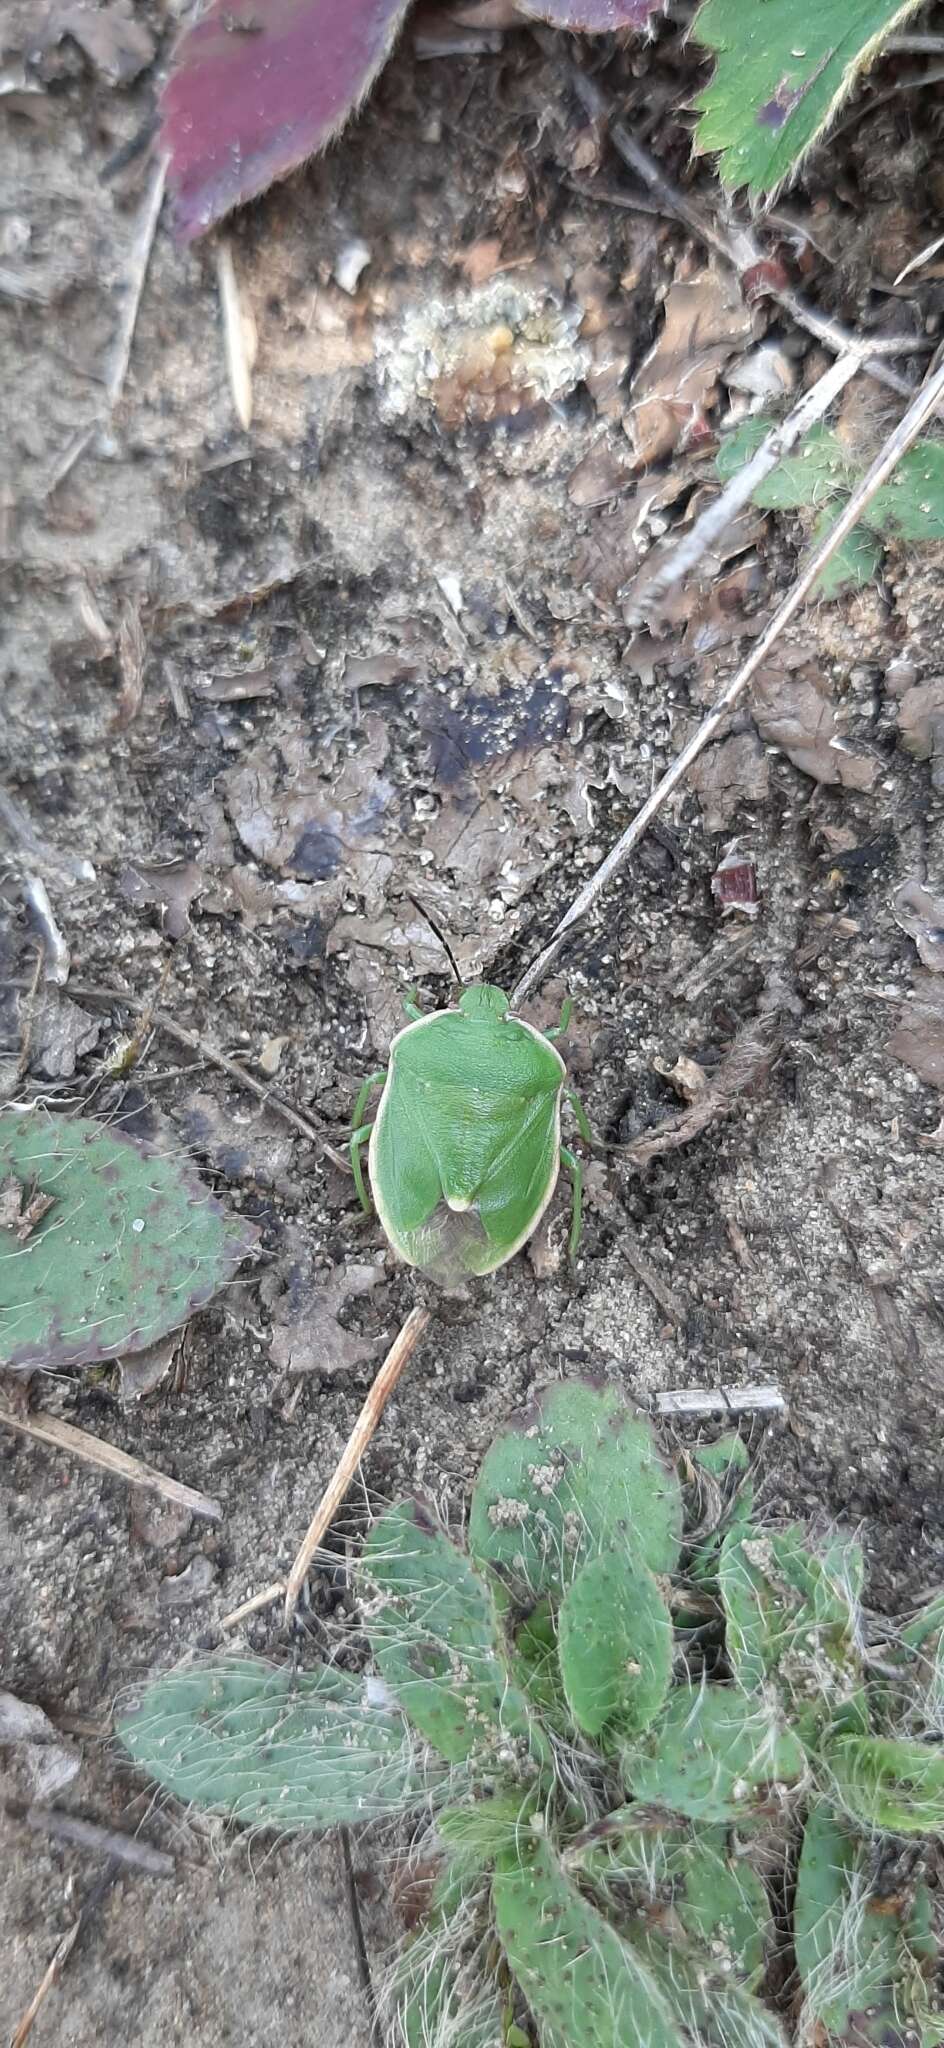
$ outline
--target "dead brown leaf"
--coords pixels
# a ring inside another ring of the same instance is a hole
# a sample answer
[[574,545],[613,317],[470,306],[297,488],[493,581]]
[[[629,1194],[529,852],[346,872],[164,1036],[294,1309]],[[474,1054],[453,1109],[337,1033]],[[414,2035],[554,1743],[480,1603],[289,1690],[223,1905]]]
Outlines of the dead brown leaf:
[[923,1082],[944,1091],[944,983],[928,973],[917,976],[911,995],[905,1001],[898,1024],[888,1043],[887,1050],[894,1057],[910,1068]]
[[893,899],[893,910],[897,923],[914,941],[922,964],[933,973],[944,973],[944,897],[934,896],[916,877],[904,881]]
[[36,999],[30,1018],[29,1063],[31,1071],[56,1079],[68,1079],[75,1073],[78,1060],[97,1046],[101,1033],[101,1020],[93,1016],[52,986],[43,989]]
[[687,448],[708,437],[707,414],[716,400],[719,375],[735,351],[751,340],[751,316],[733,272],[708,266],[690,281],[673,284],[666,298],[662,333],[632,381],[630,410],[625,421],[639,463],[646,466],[669,455],[677,447]]
[[118,730],[131,724],[143,701],[147,645],[140,610],[129,598],[121,606],[117,639],[117,651],[121,688],[113,725]]
[[128,85],[153,61],[156,45],[150,31],[135,15],[131,0],[112,0],[103,7],[72,0],[72,4],[57,9],[52,18],[46,42],[47,47],[67,35],[77,42],[93,66],[114,85]]
[[181,1341],[181,1331],[177,1330],[139,1352],[118,1359],[120,1405],[125,1408],[142,1399],[156,1389],[168,1375]]
[[836,706],[819,671],[813,667],[789,667],[770,664],[758,672],[754,680],[752,702],[754,720],[763,741],[781,749],[796,767],[819,783],[870,791],[880,775],[880,762],[859,750],[843,734]]
[[766,752],[754,729],[741,733],[733,734],[706,749],[691,767],[689,778],[700,799],[706,829],[710,832],[723,831],[742,812],[745,804],[764,802],[769,794],[769,766]]
[[657,1128],[620,1149],[621,1156],[640,1170],[654,1159],[681,1148],[691,1142],[712,1124],[734,1112],[741,1097],[761,1087],[770,1074],[780,1049],[780,1037],[775,1021],[769,1018],[753,1020],[742,1028],[715,1074],[686,1110],[671,1118]]
[[255,1106],[230,1113],[211,1093],[197,1091],[182,1105],[181,1118],[187,1145],[208,1159],[228,1180],[254,1181],[261,1185],[272,1185],[281,1181],[290,1168],[296,1140],[263,1109]]
[[372,916],[379,912],[394,862],[383,847],[389,828],[388,813],[394,793],[391,783],[379,773],[388,756],[389,743],[383,719],[369,713],[364,720],[364,740],[342,760],[336,775],[328,777],[329,764],[312,756],[310,746],[296,725],[283,731],[278,746],[261,745],[224,777],[229,812],[238,835],[254,858],[271,868],[319,885],[319,907],[337,908],[346,890],[353,886],[362,894]]
[[900,694],[897,715],[897,720],[902,746],[918,760],[931,760],[931,785],[938,791],[944,791],[944,674],[906,688]]
[[379,1343],[342,1327],[338,1317],[348,1301],[365,1296],[386,1277],[382,1265],[354,1264],[336,1268],[321,1282],[313,1278],[310,1255],[298,1234],[292,1232],[288,1258],[263,1287],[264,1297],[272,1308],[274,1325],[271,1343],[272,1362],[280,1370],[295,1375],[318,1371],[330,1376],[351,1371],[375,1359]]
[[162,863],[141,861],[129,866],[121,876],[119,886],[124,897],[137,906],[155,905],[160,911],[160,928],[171,938],[179,940],[190,927],[189,905],[208,890],[209,882],[202,867],[191,861],[176,860]]
[[633,481],[634,469],[610,450],[602,439],[592,448],[571,473],[567,486],[568,495],[572,503],[582,509],[590,509],[608,502],[627,488]]
[[25,1244],[39,1224],[54,1205],[54,1197],[36,1190],[29,1194],[25,1186],[12,1176],[0,1186],[0,1227],[11,1230],[19,1243]]

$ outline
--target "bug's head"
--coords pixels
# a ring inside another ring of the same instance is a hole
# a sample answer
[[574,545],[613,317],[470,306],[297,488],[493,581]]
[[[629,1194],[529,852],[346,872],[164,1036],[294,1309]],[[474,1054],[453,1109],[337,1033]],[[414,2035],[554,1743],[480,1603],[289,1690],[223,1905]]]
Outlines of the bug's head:
[[477,1019],[493,1018],[500,1019],[507,1015],[509,1008],[509,999],[501,989],[489,984],[479,984],[466,989],[459,998],[458,1008],[466,1016]]

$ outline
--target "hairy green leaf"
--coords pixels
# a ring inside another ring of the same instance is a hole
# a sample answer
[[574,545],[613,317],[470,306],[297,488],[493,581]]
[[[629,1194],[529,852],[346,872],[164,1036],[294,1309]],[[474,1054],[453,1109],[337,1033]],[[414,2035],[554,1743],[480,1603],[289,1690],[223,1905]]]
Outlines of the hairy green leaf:
[[701,149],[721,153],[721,175],[727,186],[747,186],[755,194],[769,194],[787,179],[853,87],[859,74],[873,61],[885,37],[920,4],[918,0],[816,0],[706,0],[695,20],[695,35],[716,57],[715,74],[696,102],[701,116],[696,138]]

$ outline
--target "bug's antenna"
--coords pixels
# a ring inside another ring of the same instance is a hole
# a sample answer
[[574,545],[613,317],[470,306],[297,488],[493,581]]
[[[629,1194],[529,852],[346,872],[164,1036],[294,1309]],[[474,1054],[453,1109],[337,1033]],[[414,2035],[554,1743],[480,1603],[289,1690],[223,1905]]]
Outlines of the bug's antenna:
[[457,986],[461,987],[462,979],[452,950],[444,933],[430,913],[424,907],[412,894],[408,894],[407,900],[411,903],[417,912],[426,922],[441,945],[451,965]]

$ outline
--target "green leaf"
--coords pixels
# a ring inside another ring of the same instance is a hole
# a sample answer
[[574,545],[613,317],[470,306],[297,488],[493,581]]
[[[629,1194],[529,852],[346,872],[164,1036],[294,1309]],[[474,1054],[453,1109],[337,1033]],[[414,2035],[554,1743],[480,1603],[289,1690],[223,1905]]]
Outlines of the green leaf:
[[510,1966],[536,2018],[542,2042],[559,2040],[575,2048],[680,2048],[675,2019],[650,1970],[607,1921],[569,1882],[548,1842],[538,1842],[527,1860],[496,1871],[492,1892],[497,1930]]
[[724,1835],[719,1843],[713,1829],[700,1827],[680,1859],[677,1882],[673,1896],[673,1905],[688,1935],[706,1949],[721,1966],[734,1972],[748,1990],[754,1990],[763,1977],[773,1927],[765,1885],[745,1857],[729,1855]]
[[590,1559],[580,1570],[564,1598],[559,1617],[559,1655],[564,1688],[577,1727],[595,1737],[611,1722],[624,1734],[642,1732],[660,1711],[670,1683],[673,1653],[672,1621],[653,1574],[640,1566],[633,1567],[622,1551],[612,1550]]
[[891,478],[876,494],[862,519],[885,536],[908,541],[940,540],[944,537],[944,442],[919,441],[900,460]]
[[[843,540],[821,572],[813,588],[824,599],[831,600],[865,586],[874,580],[881,565],[883,552],[880,541],[860,523]],[[823,511],[814,526],[812,537],[814,546],[819,543],[834,524],[842,508],[842,500],[834,499]]]
[[769,194],[788,178],[877,53],[885,37],[920,4],[918,0],[790,0],[706,0],[695,20],[695,38],[717,55],[712,79],[695,103],[702,115],[696,135],[699,149],[721,152],[721,179],[731,187],[747,186],[755,194]]
[[896,1967],[896,1932],[894,1918],[867,1910],[868,1889],[861,1849],[826,1801],[814,1803],[807,1816],[797,1876],[793,1921],[796,1960],[809,2019],[842,2036],[853,2012],[870,2005]]
[[632,1412],[616,1390],[573,1381],[551,1385],[494,1441],[483,1461],[471,1500],[468,1537],[472,1558],[495,1571],[523,1603],[533,1603],[546,1594],[559,1599],[583,1562],[605,1549],[624,1544],[627,1558],[638,1560],[655,1572],[670,1572],[677,1563],[682,1514],[679,1481],[659,1452],[649,1423]]
[[707,1683],[698,1690],[679,1689],[671,1695],[664,1715],[640,1744],[622,1749],[623,1780],[636,1799],[697,1819],[718,1822],[739,1819],[773,1792],[775,1797],[802,1780],[806,1769],[803,1747],[764,1698],[742,1694],[730,1687]]
[[323,1665],[306,1674],[272,1666],[261,1660],[233,1658],[173,1672],[147,1688],[138,1706],[120,1717],[116,1733],[136,1763],[181,1800],[241,1822],[287,1830],[357,1822],[404,1811],[423,1794],[423,1777],[401,1715],[365,1704],[364,1681]]
[[371,1611],[367,1615],[371,1646],[380,1672],[419,1731],[449,1762],[461,1762],[511,1736],[544,1751],[523,1694],[511,1683],[503,1657],[501,1630],[490,1589],[465,1555],[417,1501],[406,1501],[391,1509],[373,1524],[365,1544],[361,1570]]
[[[229,1281],[258,1234],[253,1227],[230,1217],[185,1160],[176,1160],[93,1120],[31,1110],[0,1115],[0,1187],[12,1183],[25,1224],[0,1225],[0,1369],[23,1371],[39,1366],[58,1370],[142,1350],[181,1325]],[[30,1228],[27,1211],[38,1196],[47,1202]]]
[[638,1923],[631,1927],[628,1939],[688,2037],[703,2048],[755,2048],[785,2048],[784,2034],[776,2018],[738,1980],[738,1972],[721,1952],[708,1956],[703,1950]]
[[[837,435],[825,426],[814,426],[796,451],[782,460],[754,489],[751,501],[763,509],[786,510],[819,504],[840,485],[849,481],[850,467],[845,451]],[[722,440],[716,458],[716,472],[722,481],[729,481],[753,455],[766,437],[772,424],[770,420],[755,418],[744,422]]]
[[445,1808],[436,1818],[437,1830],[450,1851],[453,1861],[470,1870],[486,1869],[501,1853],[514,1849],[524,1832],[530,1841],[528,1822],[535,1805],[535,1796],[522,1797],[520,1793],[498,1793],[489,1797],[469,1800],[466,1804]]
[[823,1760],[830,1773],[837,1801],[863,1826],[895,1833],[937,1833],[944,1830],[944,1746],[893,1738],[849,1736],[827,1744]]
[[770,1533],[747,1524],[732,1529],[722,1544],[717,1579],[725,1614],[727,1659],[737,1683],[752,1691],[779,1675],[796,1703],[816,1702],[826,1718],[855,1691],[861,1675],[858,1643],[860,1624],[858,1601],[862,1590],[864,1563],[861,1548],[853,1539],[835,1535],[817,1550],[808,1531],[798,1524]]

